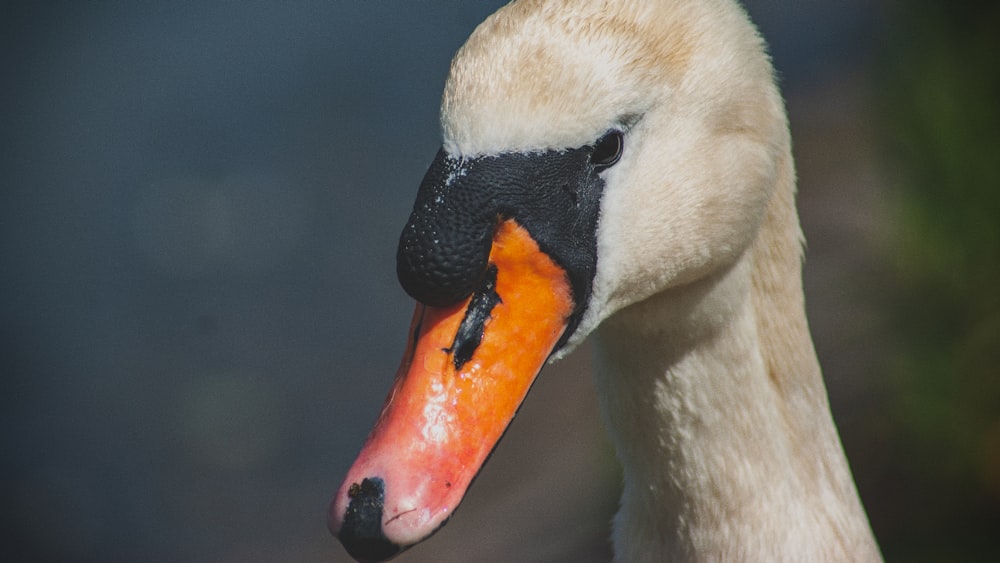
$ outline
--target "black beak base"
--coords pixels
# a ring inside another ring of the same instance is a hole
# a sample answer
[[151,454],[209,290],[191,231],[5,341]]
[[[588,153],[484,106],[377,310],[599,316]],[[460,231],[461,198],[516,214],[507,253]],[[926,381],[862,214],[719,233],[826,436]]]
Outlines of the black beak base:
[[411,215],[401,235],[397,255],[397,273],[402,287],[410,296],[427,305],[441,307],[458,303],[473,293],[482,283],[488,267],[488,259],[495,230],[502,221],[512,218],[527,229],[540,248],[567,272],[576,306],[564,338],[571,335],[589,300],[597,262],[596,232],[604,183],[599,173],[607,165],[598,165],[590,161],[596,147],[588,145],[577,149],[528,153],[507,153],[463,159],[440,150],[423,179]]

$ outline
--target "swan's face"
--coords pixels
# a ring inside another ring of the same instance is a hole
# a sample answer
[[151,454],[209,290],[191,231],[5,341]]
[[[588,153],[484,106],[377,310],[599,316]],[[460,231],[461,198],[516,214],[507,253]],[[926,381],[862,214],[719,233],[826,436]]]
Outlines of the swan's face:
[[616,3],[558,2],[544,5],[514,5],[496,14],[481,25],[454,59],[441,106],[445,152],[460,158],[488,154],[528,154],[547,151],[571,151],[598,143],[609,131],[622,131],[624,147],[618,163],[599,172],[602,189],[598,222],[592,235],[598,259],[581,321],[558,354],[570,350],[612,313],[673,286],[683,284],[733,262],[754,238],[775,182],[777,160],[789,143],[783,105],[760,39],[743,14],[729,7],[680,2]]
[[419,302],[399,376],[377,424],[331,506],[331,529],[358,559],[386,559],[431,534],[447,520],[509,422],[546,358],[571,348],[617,310],[731,264],[748,247],[764,215],[776,172],[776,160],[788,143],[783,109],[758,37],[738,8],[726,2],[623,3],[525,2],[509,5],[483,23],[454,58],[442,105],[443,146],[420,187],[414,209],[401,238],[397,266],[403,287]]

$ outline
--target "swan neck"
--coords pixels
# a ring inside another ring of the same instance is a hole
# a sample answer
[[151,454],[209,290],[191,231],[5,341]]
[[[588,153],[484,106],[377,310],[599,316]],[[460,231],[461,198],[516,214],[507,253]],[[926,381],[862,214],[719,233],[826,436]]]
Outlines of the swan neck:
[[596,336],[597,382],[603,412],[624,469],[625,486],[614,534],[616,552],[621,561],[720,560],[778,560],[793,553],[805,560],[876,560],[880,558],[830,414],[827,395],[806,323],[801,288],[800,233],[790,184],[777,193],[755,243],[730,268],[681,287],[671,288],[619,312],[601,325]]

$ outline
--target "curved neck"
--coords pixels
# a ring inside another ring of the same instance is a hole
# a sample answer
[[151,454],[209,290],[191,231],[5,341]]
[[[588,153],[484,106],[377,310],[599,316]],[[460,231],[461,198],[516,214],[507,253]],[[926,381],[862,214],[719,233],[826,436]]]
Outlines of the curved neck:
[[716,560],[778,560],[792,556],[797,560],[877,560],[880,556],[858,496],[830,413],[827,396],[805,318],[801,282],[800,229],[794,205],[794,178],[789,156],[756,242],[729,269],[679,288],[673,288],[619,312],[600,326],[596,337],[597,383],[602,409],[624,468],[625,488],[615,527],[615,550],[621,561]]

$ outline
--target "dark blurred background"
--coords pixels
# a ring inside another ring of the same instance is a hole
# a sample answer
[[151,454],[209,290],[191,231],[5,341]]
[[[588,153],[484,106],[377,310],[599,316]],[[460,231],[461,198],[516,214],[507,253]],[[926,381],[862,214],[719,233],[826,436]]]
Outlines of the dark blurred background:
[[[413,306],[394,280],[394,247],[420,178],[439,145],[437,106],[451,56],[476,25],[502,2],[313,2],[61,2],[5,3],[0,10],[0,182],[0,366],[3,388],[0,398],[0,559],[13,562],[80,561],[344,561],[347,556],[325,529],[326,505],[372,424],[394,373]],[[770,44],[788,102],[800,179],[800,210],[809,245],[804,275],[810,318],[845,447],[885,556],[892,561],[1000,560],[1000,275],[1000,10],[995,2],[754,1],[745,4]],[[451,525],[399,561],[607,561],[609,519],[615,510],[620,476],[597,414],[586,347],[544,373],[517,420]]]

